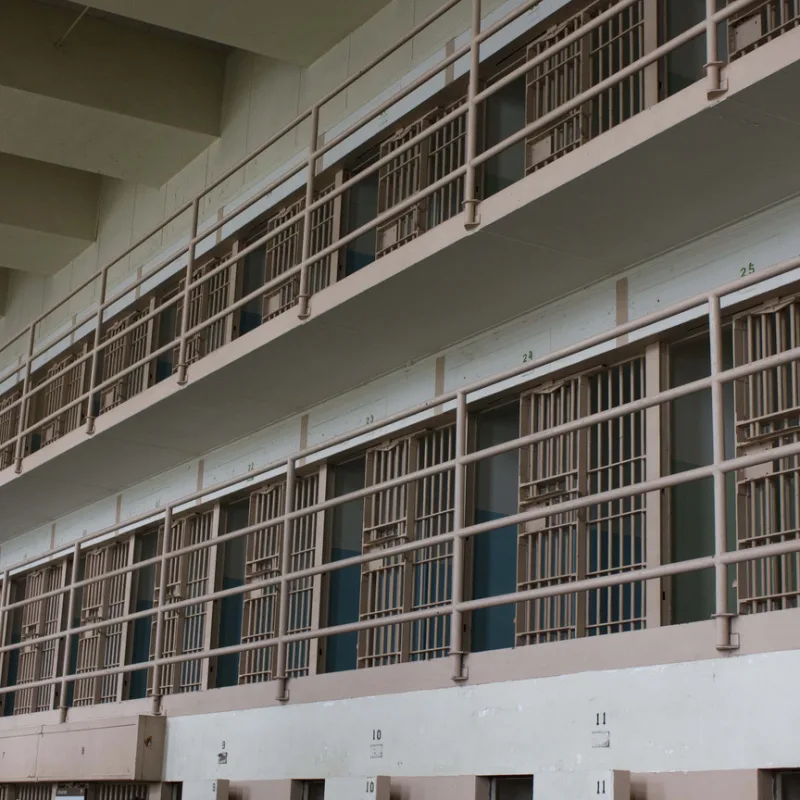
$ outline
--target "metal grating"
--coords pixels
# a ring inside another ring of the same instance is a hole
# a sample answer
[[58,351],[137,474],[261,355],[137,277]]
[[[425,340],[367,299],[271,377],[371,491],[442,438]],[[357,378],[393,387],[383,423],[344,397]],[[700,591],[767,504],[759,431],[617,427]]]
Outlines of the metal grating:
[[[284,525],[279,522],[247,535],[245,582],[249,583],[279,576],[281,572],[281,547]],[[278,633],[279,585],[249,591],[245,596],[242,623],[242,643],[253,642],[273,637]],[[293,521],[290,548],[290,567],[292,571],[309,568],[315,565],[317,548],[317,514],[312,514]],[[289,633],[311,630],[314,596],[314,578],[308,577],[289,582]],[[285,483],[277,483],[253,493],[250,498],[250,524],[267,523],[285,513]],[[241,653],[238,683],[243,684],[272,680],[275,676],[275,646],[270,646]],[[309,675],[311,641],[289,643],[287,650],[287,675],[292,678]],[[320,489],[319,475],[296,478],[294,498],[294,509],[305,508],[317,502]]]
[[[578,580],[619,573],[645,565],[645,497],[640,495],[592,506],[582,512],[558,513],[558,504],[580,497],[640,482],[645,479],[645,413],[638,412],[581,430],[560,434],[522,449],[520,463],[520,509],[553,508],[552,514],[519,526],[518,585],[519,591],[565,584]],[[588,592],[562,595],[519,603],[517,611],[517,643],[525,645],[642,628],[645,623],[644,583],[636,583]],[[577,376],[553,386],[528,392],[521,398],[521,435],[536,433],[642,398],[645,391],[645,359],[641,358],[588,375]]]
[[734,60],[770,41],[800,24],[800,0],[767,0],[756,4],[752,7],[739,12],[730,19],[728,28],[729,60]]
[[[739,549],[753,549],[764,545],[796,539],[800,531],[800,457],[790,457],[772,461],[737,473],[737,536]],[[800,434],[800,375],[797,362],[793,362],[760,372],[735,382],[736,445],[738,455],[767,450],[798,441]],[[800,594],[800,554],[796,553],[744,562],[738,568],[739,613],[753,613],[797,607]],[[800,306],[796,298],[783,304],[758,310],[739,317],[734,324],[734,349],[736,365],[754,363],[761,359],[800,346]]]
[[88,796],[93,800],[148,800],[148,785],[144,783],[112,783],[104,782],[102,783],[93,784],[94,791]]
[[[86,360],[74,363],[88,352],[85,344],[46,369],[41,382],[53,379],[36,394],[34,405],[38,410],[35,419],[42,420],[64,408],[87,391],[88,368]],[[77,403],[41,426],[39,443],[42,448],[73,430],[77,429],[85,418],[86,403]]]
[[47,783],[21,783],[23,784],[7,785],[4,789],[4,800],[52,800],[53,794],[53,784]]
[[[454,120],[395,157],[378,170],[378,213],[384,213],[429,185],[446,176],[465,163],[466,115],[461,115]],[[459,178],[397,215],[394,219],[377,227],[377,258],[400,247],[432,227],[445,221],[462,210],[464,191],[463,178]],[[380,145],[379,154],[381,158],[388,156],[423,132],[439,119],[463,104],[463,98],[444,109],[432,112],[404,127]]]
[[[118,666],[125,662],[127,625],[118,624],[80,634],[78,640],[76,670],[77,674]],[[130,578],[125,575],[117,575],[91,584],[83,588],[80,615],[80,626],[114,619],[129,612]],[[132,556],[132,541],[129,539],[88,550],[84,557],[83,579],[99,577],[128,565]],[[75,681],[74,705],[81,706],[115,702],[122,699],[121,689],[123,676],[119,674]]]
[[[614,75],[646,53],[646,30],[645,8],[654,8],[653,4],[640,0],[621,11],[582,38],[564,47],[531,70],[527,76],[527,122],[534,122],[553,112],[588,89]],[[607,131],[643,110],[647,105],[645,71],[640,71],[616,84],[595,98],[564,114],[551,125],[526,139],[526,171],[530,173],[584,144],[591,138]],[[530,61],[576,32],[584,25],[612,7],[615,3],[603,0],[543,34],[528,47],[527,56]],[[655,26],[656,20],[647,20],[647,24]]]
[[[104,342],[116,335],[125,333],[102,350],[102,366],[100,376],[100,383],[111,379],[120,372],[148,355],[152,349],[154,325],[153,317],[140,323],[141,319],[149,313],[151,306],[129,314],[109,325],[104,336]],[[100,403],[99,414],[107,411],[147,388],[152,382],[152,365],[147,363],[137,369],[123,376],[119,380],[100,391]]]
[[[160,563],[156,569],[155,607],[165,602],[163,657],[199,652],[204,649],[208,610],[208,604],[203,603],[182,607],[173,611],[168,610],[169,604],[205,594],[209,591],[209,574],[210,550],[206,548],[167,560],[166,598],[159,597]],[[167,538],[167,552],[211,539],[213,533],[213,511],[188,516],[174,522]],[[202,658],[163,666],[160,672],[160,694],[166,694],[202,690]],[[154,657],[157,625],[151,627],[151,658]],[[163,526],[159,529],[158,552],[163,553],[165,533]]]
[[[29,573],[20,582],[22,593],[20,600],[28,601],[22,608],[21,633],[22,647],[19,652],[17,686],[22,687],[26,683],[56,677],[60,671],[59,655],[61,651],[61,641],[53,640],[35,644],[25,645],[26,641],[58,632],[63,629],[64,605],[64,594],[39,600],[35,599],[41,595],[65,586],[67,577],[67,561]],[[15,693],[14,714],[19,715],[49,710],[54,706],[57,686],[53,685],[29,689],[19,688]]]
[[[300,218],[269,240],[265,246],[265,283],[272,281],[302,261],[302,252],[304,219]],[[315,209],[311,213],[310,255],[314,255],[330,245],[339,238],[340,200],[338,196]],[[266,321],[286,311],[298,302],[301,276],[297,274],[265,293],[262,300],[262,320]],[[312,264],[309,268],[309,293],[313,294],[322,290],[335,281],[338,261],[335,252]],[[275,230],[305,209],[305,197],[302,197],[267,220],[265,224],[254,235],[254,239]],[[316,193],[314,199],[319,199],[330,193],[339,182],[337,177],[337,182]]]
[[9,407],[19,400],[21,396],[20,389],[0,398],[0,470],[4,469],[13,463],[15,455],[15,444],[6,444],[18,433],[20,405]]
[[[453,528],[453,473],[449,472],[381,491],[364,499],[363,553],[387,550],[386,557],[366,563],[362,569],[361,598],[361,619],[376,619],[412,610],[445,604],[450,600],[452,549],[450,544],[433,545],[410,554],[391,555],[391,548],[409,541],[409,537],[432,538]],[[419,622],[391,625],[359,633],[359,667],[381,666],[412,660],[425,660],[446,655],[449,647],[449,621],[430,619]],[[453,457],[455,440],[454,425],[441,429],[395,440],[369,450],[366,459],[366,485],[370,486],[402,476],[425,466],[431,466]]]

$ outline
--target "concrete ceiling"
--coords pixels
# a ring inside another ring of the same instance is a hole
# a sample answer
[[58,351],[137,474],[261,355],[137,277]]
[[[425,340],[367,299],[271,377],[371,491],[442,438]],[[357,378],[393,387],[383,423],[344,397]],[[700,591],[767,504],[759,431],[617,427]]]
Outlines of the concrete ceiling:
[[309,64],[385,6],[390,0],[91,0],[90,7],[118,15],[292,63]]

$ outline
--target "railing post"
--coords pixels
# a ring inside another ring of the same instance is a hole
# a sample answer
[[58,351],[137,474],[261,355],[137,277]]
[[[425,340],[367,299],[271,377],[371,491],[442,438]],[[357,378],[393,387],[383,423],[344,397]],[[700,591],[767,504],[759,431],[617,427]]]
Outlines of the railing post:
[[195,257],[196,239],[198,231],[200,198],[198,195],[193,201],[191,213],[190,238],[187,254],[187,262],[185,282],[183,296],[183,302],[181,320],[181,330],[179,344],[178,367],[178,377],[177,381],[179,385],[184,385],[187,380],[187,333],[189,325],[191,284]]
[[160,565],[158,592],[158,604],[156,618],[156,625],[154,651],[154,661],[156,662],[153,666],[151,698],[152,702],[152,714],[160,714],[161,684],[161,666],[158,662],[162,657],[164,640],[164,617],[166,605],[167,561],[172,523],[172,511],[171,506],[166,506]]
[[68,598],[67,621],[62,666],[62,677],[59,702],[60,722],[65,722],[67,713],[67,692],[68,684],[67,677],[69,672],[72,640],[73,617],[75,612],[75,602],[76,592],[75,585],[79,578],[80,555],[81,551],[79,542],[76,542],[73,549],[73,558],[70,588]]
[[721,69],[723,62],[719,60],[718,38],[717,23],[713,20],[716,12],[716,0],[706,0],[706,62],[705,66],[708,85],[707,93],[710,100],[725,92],[727,88],[721,81]]
[[301,256],[301,265],[298,304],[299,304],[298,315],[302,320],[309,316],[309,265],[306,263],[311,254],[311,206],[314,201],[314,187],[316,167],[316,153],[318,144],[319,128],[319,106],[315,104],[312,108],[310,123],[311,128],[304,211]]
[[465,218],[465,227],[469,229],[476,227],[480,221],[477,211],[478,198],[477,193],[476,167],[474,161],[477,154],[478,130],[478,110],[475,98],[479,91],[480,43],[478,39],[481,29],[481,0],[472,0],[471,48],[470,57],[470,71],[469,78],[466,141],[466,162],[467,170],[465,178],[464,198]]
[[[289,580],[287,576],[290,570],[292,528],[295,520],[285,518],[283,526],[283,533],[281,541],[280,558],[281,580],[279,586],[279,624],[275,674],[277,682],[276,699],[281,702],[287,702],[289,698],[287,685],[288,681],[287,672],[287,644],[285,640],[288,631],[289,611]],[[289,515],[294,509],[295,469],[295,459],[288,459],[287,468],[284,513]]]
[[[10,602],[10,575],[9,570],[5,570],[3,574],[2,583],[2,589],[0,592],[0,647],[6,646],[7,628],[7,619],[8,615],[6,608]],[[6,680],[6,666],[8,655],[7,653],[0,653],[0,681]],[[7,698],[6,694],[0,697],[0,716],[4,710]]]
[[465,666],[465,652],[463,644],[463,635],[464,629],[463,614],[458,607],[464,600],[464,567],[465,539],[460,533],[464,526],[465,516],[465,466],[462,460],[466,453],[467,423],[466,394],[460,391],[457,396],[456,424],[454,492],[454,516],[453,529],[456,536],[453,543],[452,578],[452,608],[450,638],[450,653],[453,664],[452,680],[459,682],[467,680]]
[[103,312],[103,305],[105,301],[107,289],[108,268],[101,271],[100,293],[97,318],[94,335],[94,341],[90,364],[89,385],[89,393],[86,424],[86,434],[93,434],[95,427],[94,398],[94,392],[97,382],[97,376],[99,349],[102,334]]
[[28,350],[26,358],[22,390],[20,400],[18,424],[17,438],[15,450],[15,473],[20,474],[22,470],[22,464],[24,447],[23,432],[26,426],[26,421],[28,417],[27,410],[29,405],[28,394],[30,386],[31,370],[35,340],[35,330],[36,326],[35,323],[30,326],[30,330],[28,340]]
[[720,560],[727,550],[726,476],[721,467],[726,458],[723,384],[718,378],[723,369],[723,352],[720,301],[718,295],[712,295],[709,299],[709,329],[711,374],[713,381],[711,388],[712,410],[712,428],[714,471],[713,476],[714,500],[715,566],[715,597],[716,647],[719,651],[737,650],[738,645],[733,643],[731,633],[731,618],[736,615],[729,613],[727,591],[727,565]]

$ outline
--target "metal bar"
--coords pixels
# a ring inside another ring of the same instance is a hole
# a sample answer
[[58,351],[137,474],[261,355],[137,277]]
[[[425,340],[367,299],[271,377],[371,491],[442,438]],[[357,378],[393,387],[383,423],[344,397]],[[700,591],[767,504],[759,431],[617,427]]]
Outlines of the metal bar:
[[312,212],[311,206],[314,199],[314,186],[317,160],[316,156],[319,134],[319,104],[312,107],[309,153],[307,168],[305,199],[303,214],[303,225],[301,259],[300,282],[298,300],[299,304],[298,315],[300,319],[306,319],[309,315],[308,307],[309,295],[309,258],[311,254]]
[[[160,565],[156,622],[154,657],[153,662],[147,662],[153,664],[152,685],[151,697],[153,713],[158,713],[160,709],[161,691],[161,668],[160,660],[163,652],[164,636],[164,620],[166,605],[165,600],[167,580],[167,568],[169,545],[169,537],[172,526],[172,508],[168,506],[165,513],[162,551],[159,561]],[[120,621],[126,622],[129,620],[121,619]]]
[[[286,668],[287,656],[287,648],[285,638],[288,630],[289,612],[289,583],[291,547],[293,520],[287,517],[284,521],[280,549],[279,604],[279,613],[278,642],[276,660],[275,677],[277,681],[276,698],[279,702],[287,702],[289,698],[287,688],[288,681]],[[287,465],[284,506],[286,512],[291,512],[294,506],[295,480],[295,462],[291,458]],[[252,588],[252,583],[248,588]]]
[[472,6],[469,83],[467,103],[466,158],[467,169],[465,179],[464,191],[465,227],[469,229],[476,227],[479,223],[477,208],[478,201],[476,179],[477,168],[474,162],[477,153],[478,125],[479,119],[478,106],[475,100],[479,90],[481,13],[481,0],[472,0]]
[[[727,540],[726,475],[722,468],[725,461],[725,430],[723,384],[720,378],[723,368],[723,347],[721,314],[719,297],[713,295],[709,300],[709,332],[711,385],[712,415],[714,513],[715,571],[715,615],[717,630],[717,649],[723,651],[731,649],[731,619],[728,612],[727,591],[727,566],[720,560],[727,550]],[[769,451],[763,454],[770,457]]]
[[15,471],[18,475],[22,470],[22,465],[24,445],[24,434],[25,420],[30,412],[30,402],[25,403],[28,398],[31,374],[32,353],[34,348],[35,334],[36,323],[31,323],[29,330],[29,334],[28,351],[26,359],[21,398],[24,403],[20,409],[18,423],[18,429],[15,452]]
[[178,384],[183,386],[186,382],[187,368],[186,356],[187,346],[187,331],[189,326],[190,304],[192,285],[192,277],[196,245],[194,241],[197,236],[200,198],[198,196],[193,203],[192,210],[190,236],[190,243],[188,251],[183,294],[183,301],[181,321],[181,331],[179,343],[178,368]]
[[[95,384],[97,379],[98,363],[102,333],[103,315],[100,309],[97,314],[94,336],[94,343],[91,352],[91,363],[89,377],[89,387],[87,409],[86,428],[86,432],[90,434],[94,433],[94,424],[95,420],[94,407],[94,402]],[[100,294],[100,304],[102,304],[105,298],[107,287],[108,270],[103,270],[101,275]]]
[[464,623],[462,613],[456,607],[464,600],[464,581],[465,539],[461,534],[465,520],[465,494],[466,466],[463,460],[466,450],[466,443],[468,418],[466,395],[460,391],[457,397],[456,430],[455,435],[455,464],[453,512],[454,516],[453,527],[454,536],[452,566],[452,602],[455,607],[451,620],[450,637],[450,652],[453,665],[453,680],[462,681],[466,679],[464,668],[465,652],[463,642]]
[[705,66],[708,86],[707,91],[709,99],[715,97],[722,92],[720,74],[722,63],[719,59],[718,50],[717,24],[715,20],[716,4],[717,0],[706,0],[705,4],[706,44],[706,62]]
[[59,703],[60,718],[62,723],[66,720],[67,708],[67,680],[70,664],[71,646],[73,637],[70,633],[73,623],[77,590],[75,586],[78,580],[79,572],[81,551],[79,543],[76,542],[73,548],[73,556],[71,578],[67,608],[67,630],[64,636],[64,642]]

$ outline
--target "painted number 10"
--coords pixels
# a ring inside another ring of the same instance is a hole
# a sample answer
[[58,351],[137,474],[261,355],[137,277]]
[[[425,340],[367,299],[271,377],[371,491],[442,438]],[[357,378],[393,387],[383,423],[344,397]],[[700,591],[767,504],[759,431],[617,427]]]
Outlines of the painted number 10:
[[372,734],[372,740],[376,742],[377,742],[381,741],[382,737],[382,731],[379,729],[373,729]]
[[372,780],[367,780],[366,785],[366,793],[369,794],[374,794],[375,790],[375,782]]

